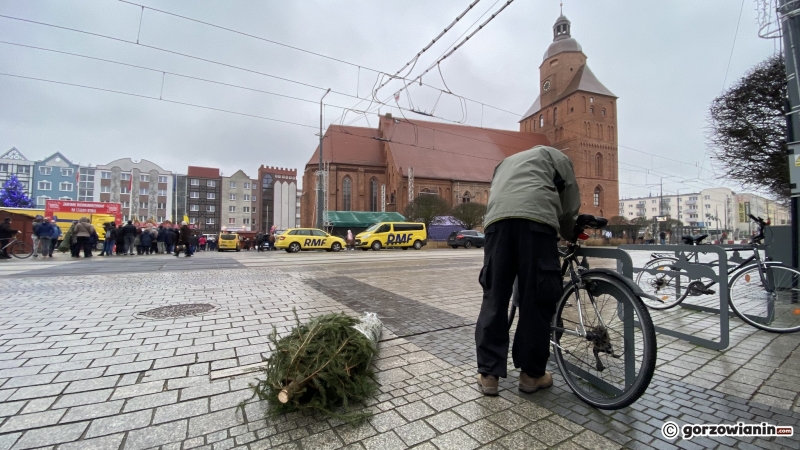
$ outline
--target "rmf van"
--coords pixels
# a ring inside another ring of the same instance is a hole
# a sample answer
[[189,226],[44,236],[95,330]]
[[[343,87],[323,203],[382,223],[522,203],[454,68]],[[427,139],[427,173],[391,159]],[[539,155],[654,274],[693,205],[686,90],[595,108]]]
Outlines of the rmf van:
[[427,232],[424,223],[400,222],[382,222],[373,225],[355,237],[355,247],[360,248],[365,251],[369,249],[376,251],[382,248],[400,248],[404,249],[413,248],[418,250],[427,244]]

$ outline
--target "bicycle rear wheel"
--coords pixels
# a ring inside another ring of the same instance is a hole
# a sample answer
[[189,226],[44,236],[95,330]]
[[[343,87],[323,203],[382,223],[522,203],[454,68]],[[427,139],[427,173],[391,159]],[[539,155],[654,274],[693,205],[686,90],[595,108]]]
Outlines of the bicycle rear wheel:
[[7,253],[17,258],[24,259],[30,257],[33,253],[33,246],[28,243],[20,241],[16,241],[15,243],[7,248]]
[[[553,350],[557,364],[565,380],[574,393],[586,403],[600,409],[620,409],[633,403],[644,393],[654,373],[657,349],[655,331],[647,309],[638,297],[621,281],[607,274],[589,273],[582,275],[583,286],[569,285],[560,300],[553,321],[552,330]],[[576,335],[582,331],[578,305],[579,303],[586,333],[583,337]]]
[[[675,257],[660,257],[647,262],[638,273],[635,279],[636,284],[646,293],[657,297],[659,301],[647,298],[641,298],[645,305],[650,308],[660,310],[666,310],[679,304],[687,297],[687,287],[691,284],[691,280],[685,272],[673,267],[678,261]],[[652,273],[646,270],[658,271]]]
[[766,331],[778,333],[788,333],[800,331],[800,271],[793,268],[776,263],[767,263],[764,273],[764,281],[761,277],[757,265],[748,266],[736,274],[729,282],[729,304],[736,315],[745,322],[755,327]]

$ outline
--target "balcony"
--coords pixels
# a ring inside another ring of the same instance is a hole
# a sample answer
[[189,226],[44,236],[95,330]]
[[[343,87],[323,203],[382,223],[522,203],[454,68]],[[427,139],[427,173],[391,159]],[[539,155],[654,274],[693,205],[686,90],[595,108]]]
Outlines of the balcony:
[[686,205],[695,205],[697,204],[697,200],[687,200],[683,203]]

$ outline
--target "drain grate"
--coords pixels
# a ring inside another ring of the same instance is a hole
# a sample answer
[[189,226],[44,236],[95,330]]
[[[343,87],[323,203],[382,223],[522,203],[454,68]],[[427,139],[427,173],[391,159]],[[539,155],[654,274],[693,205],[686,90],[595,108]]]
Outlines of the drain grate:
[[215,309],[215,305],[199,303],[197,304],[187,304],[171,305],[157,308],[136,314],[138,315],[157,319],[176,318],[200,315]]

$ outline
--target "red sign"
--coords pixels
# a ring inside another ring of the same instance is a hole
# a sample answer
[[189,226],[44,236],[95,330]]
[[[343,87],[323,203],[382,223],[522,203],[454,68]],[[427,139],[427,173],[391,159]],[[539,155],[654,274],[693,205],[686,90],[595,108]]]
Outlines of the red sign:
[[46,200],[45,213],[46,217],[52,217],[56,216],[60,213],[71,213],[87,215],[98,214],[105,214],[114,215],[117,223],[122,223],[121,207],[121,203],[99,202],[92,202],[68,200]]

